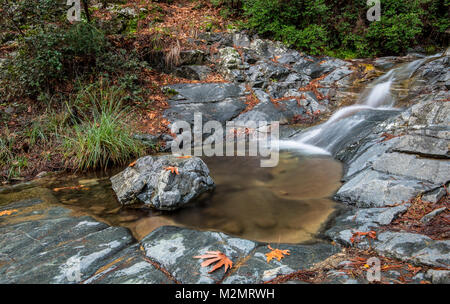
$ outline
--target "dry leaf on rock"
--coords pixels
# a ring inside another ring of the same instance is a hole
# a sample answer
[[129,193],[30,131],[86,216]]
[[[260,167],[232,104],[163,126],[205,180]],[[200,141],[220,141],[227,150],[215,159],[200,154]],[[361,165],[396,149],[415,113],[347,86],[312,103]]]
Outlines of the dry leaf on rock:
[[211,273],[220,268],[224,265],[226,274],[227,270],[232,268],[233,263],[232,262],[226,255],[219,251],[207,251],[205,255],[195,256],[193,257],[195,258],[202,259],[206,259],[205,261],[201,263],[201,267],[205,267],[208,266],[213,263],[217,262],[213,268],[208,272]]

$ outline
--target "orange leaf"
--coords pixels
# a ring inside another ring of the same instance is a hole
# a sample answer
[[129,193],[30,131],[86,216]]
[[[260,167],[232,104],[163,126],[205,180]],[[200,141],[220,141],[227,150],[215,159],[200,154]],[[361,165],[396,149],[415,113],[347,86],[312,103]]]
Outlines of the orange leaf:
[[0,211],[0,216],[4,216],[7,215],[7,216],[17,212],[19,211],[15,209],[10,209],[12,210],[8,210]]
[[213,268],[208,272],[211,273],[220,268],[224,265],[226,274],[227,270],[232,268],[232,261],[224,254],[219,251],[207,251],[205,255],[195,256],[193,257],[195,258],[202,259],[206,259],[205,261],[201,263],[201,267],[205,267],[210,265],[214,263],[216,263]]
[[193,157],[189,155],[187,155],[185,156],[176,157],[176,158],[181,159],[188,159]]
[[284,259],[284,255],[290,255],[289,250],[287,250],[273,249],[269,244],[268,247],[271,251],[271,252],[265,254],[267,258],[267,262],[269,263],[273,258],[276,258],[280,262],[283,257]]
[[168,167],[163,168],[168,171],[171,171],[171,173],[176,173],[174,174],[179,175],[179,171],[177,167],[170,166]]
[[90,189],[88,188],[83,185],[78,185],[80,186],[63,187],[59,188],[54,188],[53,191],[57,192],[63,190],[86,190]]
[[366,236],[372,239],[376,239],[376,232],[374,231],[371,231],[367,232],[354,232],[350,240],[352,244],[356,241],[360,241],[360,237]]
[[127,166],[129,167],[134,167],[137,161],[134,161]]

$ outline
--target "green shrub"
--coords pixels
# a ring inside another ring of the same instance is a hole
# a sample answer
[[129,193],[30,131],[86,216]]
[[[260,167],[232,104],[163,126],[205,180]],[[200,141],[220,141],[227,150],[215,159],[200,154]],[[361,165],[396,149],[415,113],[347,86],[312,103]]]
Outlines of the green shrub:
[[83,114],[83,120],[73,126],[73,133],[64,137],[64,146],[65,154],[73,163],[77,169],[84,170],[106,168],[110,165],[123,165],[132,157],[141,156],[145,150],[143,144],[133,138],[131,130],[125,123],[127,116],[130,115],[130,111],[123,107],[122,101],[126,94],[122,89],[112,86],[105,87],[101,84],[91,86],[78,95],[77,106],[88,105],[84,102],[89,101],[90,112]]
[[274,38],[313,54],[329,53],[344,57],[363,57],[381,55],[392,55],[402,53],[415,46],[421,44],[447,46],[448,42],[449,14],[450,0],[381,0],[381,20],[377,22],[369,22],[366,17],[368,7],[365,0],[346,1],[338,0],[243,0],[243,13],[248,19],[248,25],[262,35]]

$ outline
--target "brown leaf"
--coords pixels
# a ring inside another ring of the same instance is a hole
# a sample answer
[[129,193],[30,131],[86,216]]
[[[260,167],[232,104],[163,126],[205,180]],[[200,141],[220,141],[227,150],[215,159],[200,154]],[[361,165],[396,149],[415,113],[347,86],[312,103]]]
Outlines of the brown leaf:
[[290,255],[289,250],[287,250],[273,249],[269,244],[268,247],[271,251],[271,252],[265,254],[267,258],[267,262],[269,263],[273,258],[276,258],[280,262],[283,257],[284,259],[284,255]]
[[230,269],[231,269],[233,264],[231,260],[224,254],[219,251],[207,251],[205,255],[195,256],[193,257],[195,258],[202,259],[206,259],[205,261],[201,263],[201,267],[206,267],[214,263],[216,263],[213,268],[208,272],[211,273],[220,268],[223,266],[225,267],[225,274],[229,268]]

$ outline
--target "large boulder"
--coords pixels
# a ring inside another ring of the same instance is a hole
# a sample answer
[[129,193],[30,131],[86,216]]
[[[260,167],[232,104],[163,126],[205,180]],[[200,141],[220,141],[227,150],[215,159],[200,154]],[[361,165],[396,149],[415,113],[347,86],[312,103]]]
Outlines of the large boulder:
[[[112,187],[116,194],[119,201],[122,205],[128,205],[136,203],[143,203],[159,210],[173,210],[181,207],[190,202],[204,192],[211,191],[215,186],[214,182],[209,174],[209,170],[205,163],[199,158],[195,157],[189,158],[178,158],[171,155],[157,157],[147,156],[138,159],[134,164],[115,176],[111,177]],[[176,168],[178,170],[171,172],[170,167]]]

